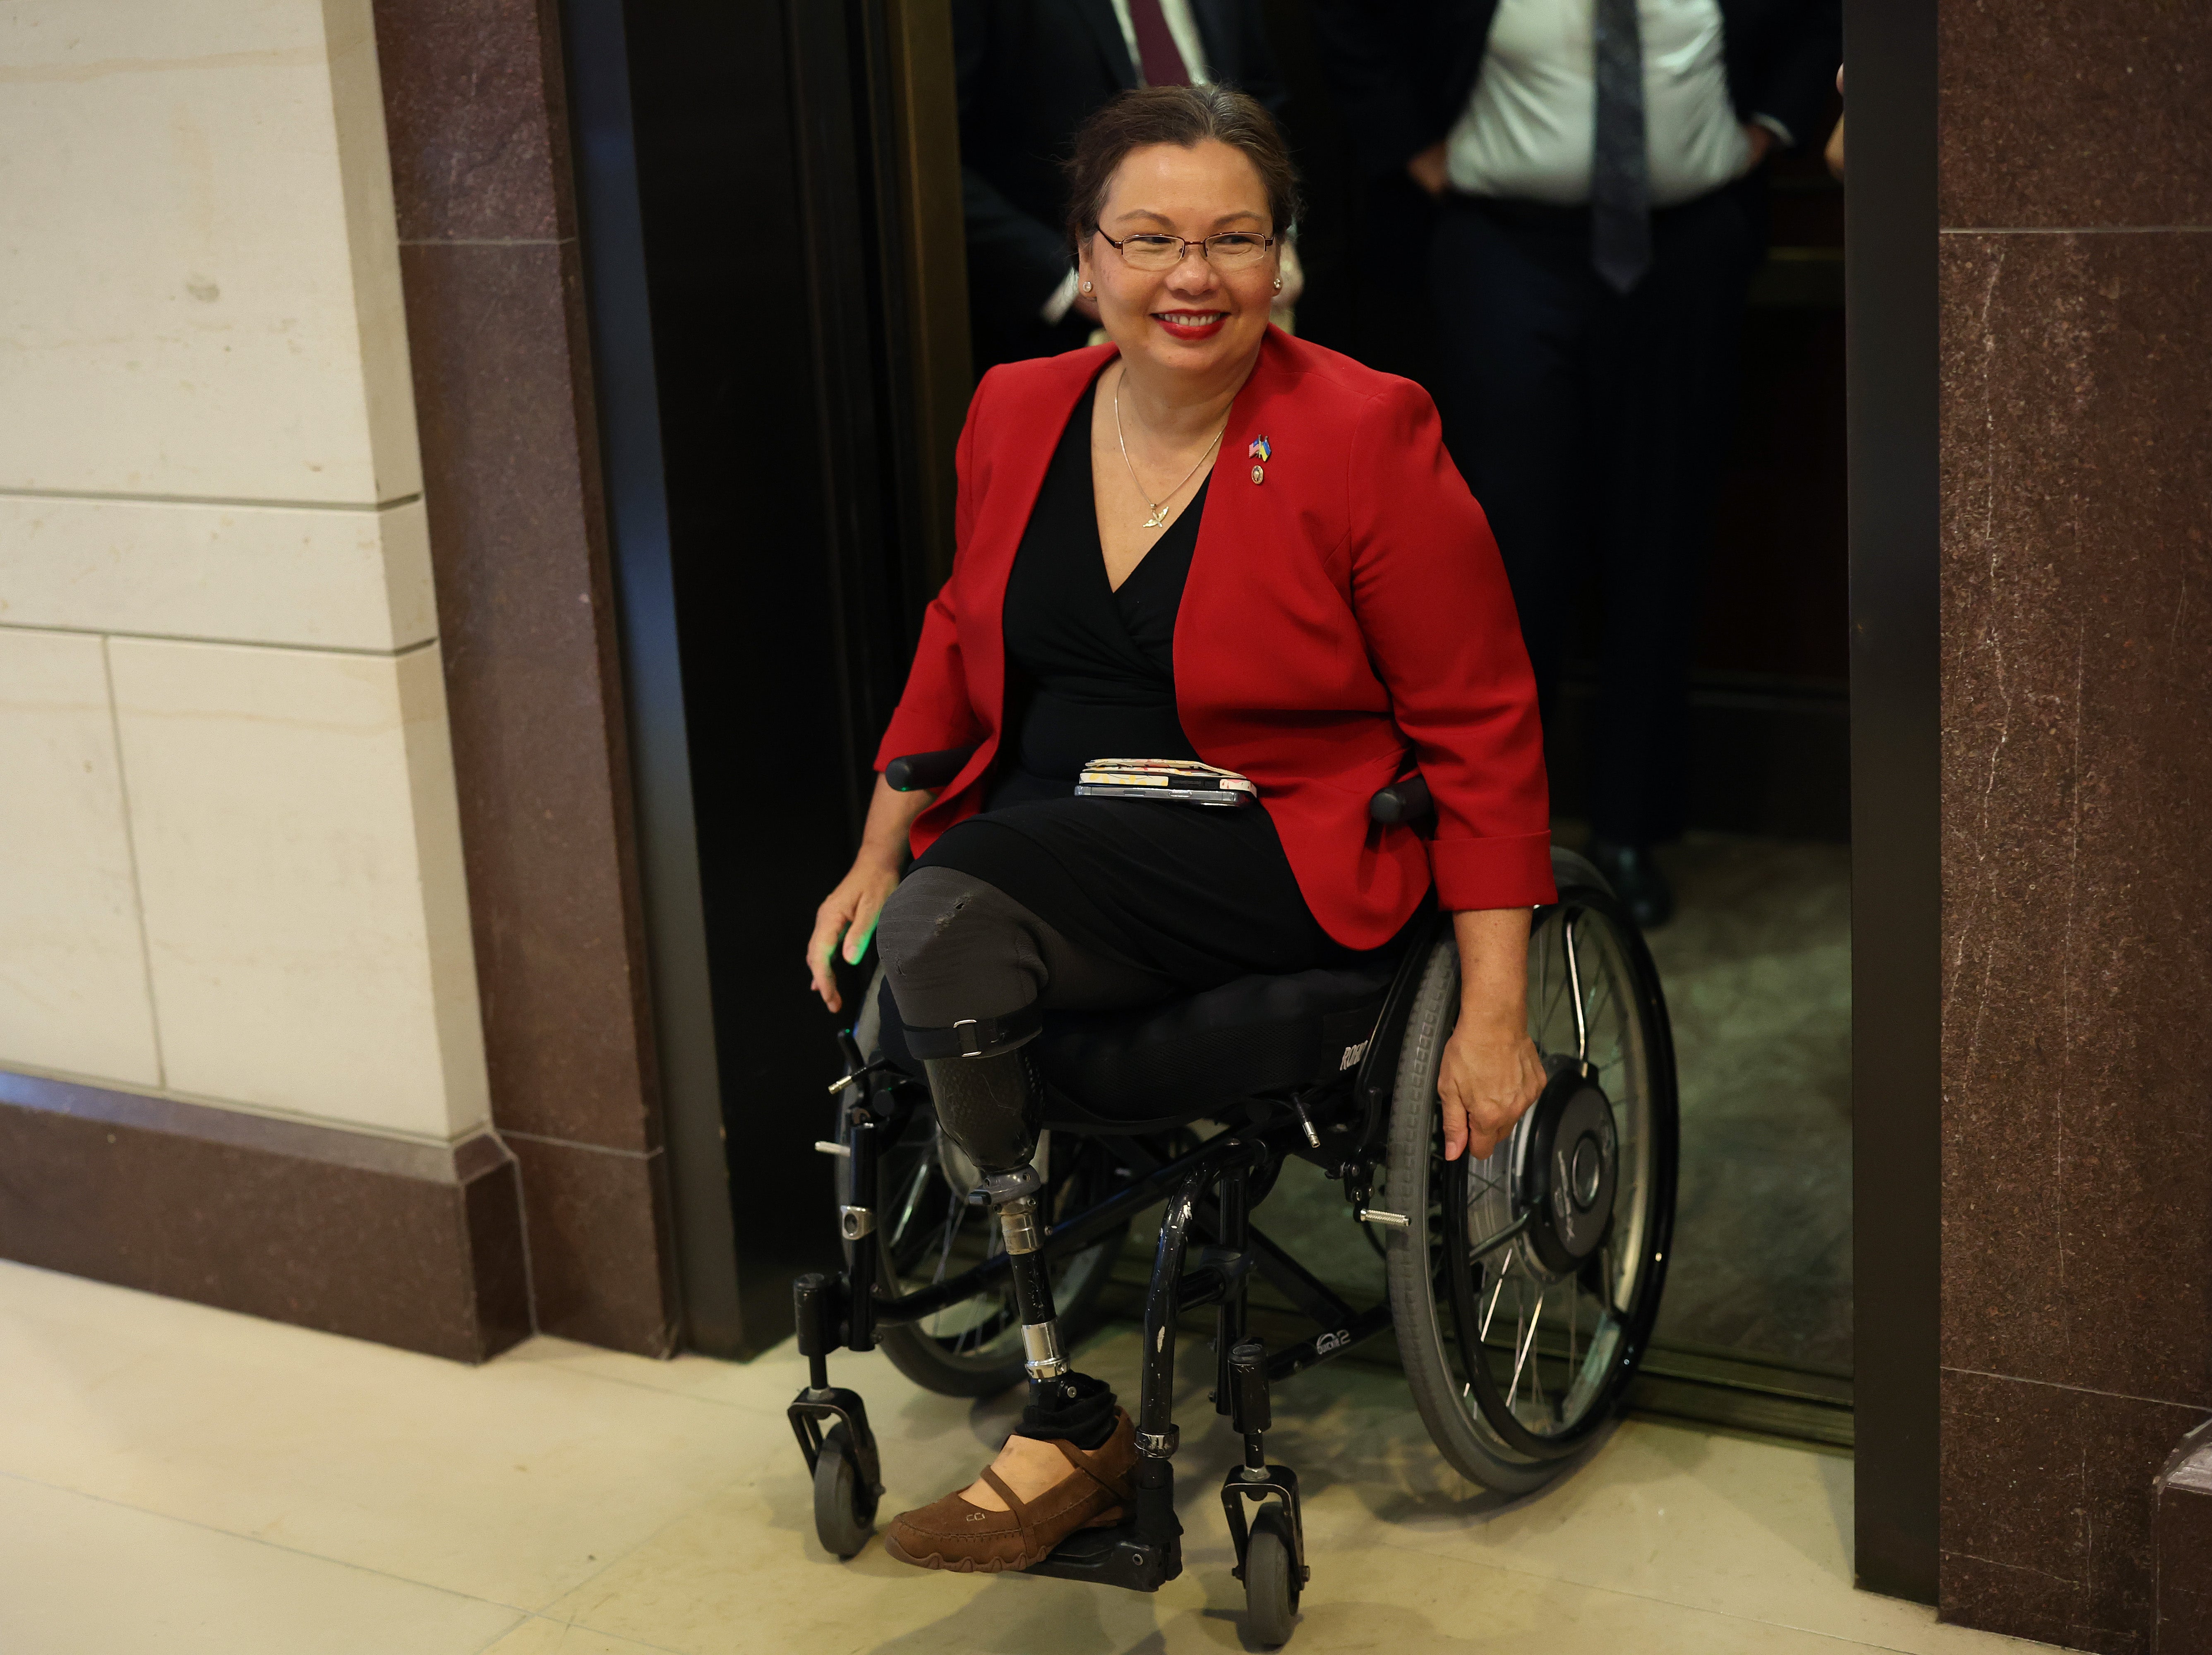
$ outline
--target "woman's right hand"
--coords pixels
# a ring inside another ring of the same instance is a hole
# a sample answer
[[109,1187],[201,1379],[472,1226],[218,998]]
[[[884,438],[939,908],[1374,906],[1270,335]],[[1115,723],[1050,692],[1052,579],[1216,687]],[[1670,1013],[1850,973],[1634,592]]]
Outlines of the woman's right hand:
[[850,871],[820,905],[806,953],[812,988],[833,1014],[843,1009],[832,962],[841,946],[846,964],[856,964],[865,953],[884,905],[901,879],[899,866],[864,847]]
[[1441,141],[1409,159],[1407,164],[1407,172],[1419,187],[1432,197],[1442,198],[1450,187],[1448,143]]
[[879,774],[872,792],[860,848],[850,871],[820,905],[806,953],[811,987],[833,1014],[843,1009],[832,962],[842,944],[845,963],[856,964],[866,951],[883,907],[902,877],[912,824],[936,797],[933,791],[895,791]]

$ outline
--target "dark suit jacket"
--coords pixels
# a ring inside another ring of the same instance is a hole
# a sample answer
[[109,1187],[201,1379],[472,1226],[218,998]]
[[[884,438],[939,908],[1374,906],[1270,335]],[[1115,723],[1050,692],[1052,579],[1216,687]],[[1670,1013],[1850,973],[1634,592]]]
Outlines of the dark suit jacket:
[[[1252,374],[1235,399],[1211,480],[1173,634],[1174,691],[1181,724],[1206,762],[1239,770],[1255,782],[1310,909],[1332,937],[1352,948],[1377,948],[1395,933],[1432,886],[1446,910],[1533,905],[1552,901],[1548,803],[1535,693],[1509,585],[1486,520],[1445,452],[1435,405],[1419,387],[1271,327]],[[950,579],[929,608],[905,691],[878,751],[878,768],[901,754],[975,745],[969,761],[913,826],[915,852],[979,808],[1005,721],[1004,599],[1008,579],[1054,450],[1073,411],[1115,353],[1103,347],[995,368],[976,390],[959,444],[956,558]],[[1416,764],[1437,804],[1432,831],[1371,824],[1370,796]],[[1252,446],[1264,436],[1268,454],[1256,482]]]
[[[979,366],[1066,347],[1053,338],[1036,316],[1070,266],[1063,226],[1066,192],[1062,167],[1080,125],[1118,92],[1139,84],[1110,0],[952,0],[969,289]],[[1264,34],[1262,0],[1190,0],[1211,79],[1249,91],[1273,110],[1283,101],[1279,77]]]
[[[1316,24],[1348,131],[1364,164],[1371,173],[1395,172],[1414,155],[1445,137],[1473,96],[1499,0],[1315,0]],[[1721,0],[1729,85],[1741,119],[1767,114],[1788,128],[1801,148],[1826,137],[1816,128],[1826,109],[1841,55],[1840,0]]]

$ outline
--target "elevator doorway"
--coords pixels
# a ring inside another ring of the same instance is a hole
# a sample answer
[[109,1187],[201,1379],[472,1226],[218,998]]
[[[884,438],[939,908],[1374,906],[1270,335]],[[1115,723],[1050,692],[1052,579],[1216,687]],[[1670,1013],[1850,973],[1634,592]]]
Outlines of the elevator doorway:
[[[944,570],[942,475],[969,378],[936,326],[958,327],[957,152],[916,92],[947,101],[950,55],[913,57],[915,21],[944,15],[907,0],[630,11],[618,107],[578,118],[595,316],[651,313],[645,350],[601,341],[602,397],[643,356],[661,377],[630,388],[668,436],[610,463],[624,604],[683,635],[679,685],[673,645],[626,644],[641,764],[640,815],[697,835],[702,960],[690,978],[655,960],[670,1052],[705,1051],[670,1112],[686,1256],[703,1257],[734,1234],[732,1354],[771,1344],[787,1328],[793,1269],[823,1261],[813,1221],[828,1199],[815,1119],[799,1105],[835,1057],[797,974],[787,942],[832,875],[853,824],[871,744],[911,647],[911,617]],[[1926,1504],[1917,1480],[1931,1463],[1933,1154],[1903,1114],[1923,1110],[1918,1069],[1931,1067],[1933,586],[1918,532],[1933,496],[1918,289],[1881,293],[1860,264],[1921,279],[1900,241],[1918,221],[1933,125],[1875,123],[1854,192],[1903,228],[1854,235],[1853,438],[1859,566],[1844,593],[1840,193],[1815,176],[1775,191],[1772,246],[1747,325],[1745,414],[1701,646],[1691,837],[1669,855],[1685,910],[1655,939],[1685,1032],[1685,1069],[1728,1075],[1701,1104],[1686,1086],[1686,1230],[1644,1402],[1674,1415],[1846,1441],[1878,1379],[1906,1504]],[[1419,306],[1399,303],[1389,262],[1361,259],[1395,203],[1347,201],[1302,0],[1266,0],[1295,94],[1289,119],[1313,202],[1300,332],[1390,370],[1419,375]],[[1852,1275],[1849,1256],[1850,934],[1842,928],[1853,860],[1889,905],[1858,921],[1858,1010],[1880,1001],[1883,1026],[1858,1046],[1861,1167],[1875,1166],[1897,1210],[1856,1242],[1888,1249],[1888,1267]],[[1764,1269],[1774,1217],[1819,1183],[1796,1275]],[[607,58],[580,45],[586,16],[624,9],[568,0],[572,76],[587,92]],[[630,295],[598,245],[641,239],[646,255]],[[1577,739],[1572,694],[1553,724],[1561,778]],[[733,258],[732,236],[765,233],[789,258]],[[711,1322],[708,1287],[685,1283],[694,1341]],[[1757,1068],[1794,1046],[1808,1060],[1781,1085]],[[1864,1159],[1869,1120],[1905,1153]],[[1772,994],[1787,941],[1800,989]],[[1842,696],[1847,654],[1857,664],[1854,721]],[[1849,1305],[1881,1291],[1853,1339]],[[723,1238],[718,1244],[709,1186],[720,1179]],[[1563,791],[1559,828],[1571,835],[1577,803]],[[1862,793],[1853,800],[1847,753],[1856,747]]]
[[[1674,1269],[1649,1370],[1650,1404],[1845,1446],[1852,1440],[1851,1157],[1849,637],[1842,188],[1814,150],[1768,163],[1769,252],[1751,287],[1744,324],[1736,439],[1722,489],[1692,680],[1689,832],[1661,855],[1680,898],[1678,916],[1649,938],[1669,996],[1681,1086],[1682,1159]],[[1559,719],[1557,775],[1572,778],[1587,692]],[[1554,808],[1574,814],[1571,791]]]
[[[1769,161],[1762,196],[1768,251],[1752,283],[1744,319],[1735,434],[1722,489],[1696,647],[1688,749],[1688,832],[1657,855],[1680,898],[1676,917],[1649,935],[1675,1025],[1683,1129],[1677,1226],[1666,1299],[1638,1399],[1654,1412],[1844,1447],[1853,1442],[1851,1214],[1850,748],[1844,299],[1844,193],[1814,145]],[[1434,210],[1408,180],[1364,175],[1334,105],[1308,0],[1269,0],[1267,19],[1291,95],[1284,113],[1307,184],[1310,209],[1299,240],[1310,280],[1296,319],[1300,334],[1384,369],[1429,383],[1435,352],[1425,259],[1370,257],[1378,236],[1401,236]],[[1602,593],[1584,588],[1577,636],[1546,732],[1556,838],[1573,847],[1585,840]],[[1369,1263],[1347,1250],[1340,1268],[1356,1276]]]

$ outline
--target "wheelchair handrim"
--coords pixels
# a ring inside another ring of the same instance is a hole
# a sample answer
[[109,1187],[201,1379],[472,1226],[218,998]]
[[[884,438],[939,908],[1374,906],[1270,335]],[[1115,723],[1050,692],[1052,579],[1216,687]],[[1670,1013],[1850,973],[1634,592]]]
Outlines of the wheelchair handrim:
[[[1426,1074],[1407,1078],[1397,1106],[1405,1108],[1425,1088],[1431,1153],[1415,1173],[1419,1191],[1393,1190],[1424,1214],[1426,1281],[1419,1283],[1426,1346],[1460,1398],[1455,1410],[1503,1469],[1540,1466],[1572,1456],[1613,1414],[1643,1354],[1659,1303],[1672,1217],[1675,1123],[1671,1045],[1656,973],[1637,934],[1607,892],[1569,884],[1555,905],[1537,912],[1531,943],[1531,1030],[1544,1051],[1574,1055],[1572,1005],[1547,991],[1547,972],[1565,977],[1560,940],[1573,921],[1589,1056],[1610,1093],[1621,1122],[1621,1171],[1604,1241],[1583,1269],[1566,1275],[1546,1269],[1524,1236],[1486,1249],[1515,1214],[1513,1176],[1527,1123],[1486,1161],[1443,1161],[1434,1071],[1454,1010],[1424,1044]],[[1431,970],[1449,969],[1455,997],[1456,954]],[[1464,1241],[1447,1245],[1447,1235],[1463,1227]]]

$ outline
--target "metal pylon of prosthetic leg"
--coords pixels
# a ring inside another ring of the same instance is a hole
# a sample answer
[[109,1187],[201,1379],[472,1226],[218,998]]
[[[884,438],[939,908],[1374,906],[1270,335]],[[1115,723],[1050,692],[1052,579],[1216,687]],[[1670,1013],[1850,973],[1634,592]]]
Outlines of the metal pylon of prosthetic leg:
[[1060,1346],[1048,1274],[1042,1254],[1038,1202],[1035,1193],[1023,1193],[999,1203],[997,1208],[1022,1326],[1026,1372],[1033,1387],[1065,1377],[1070,1366]]

